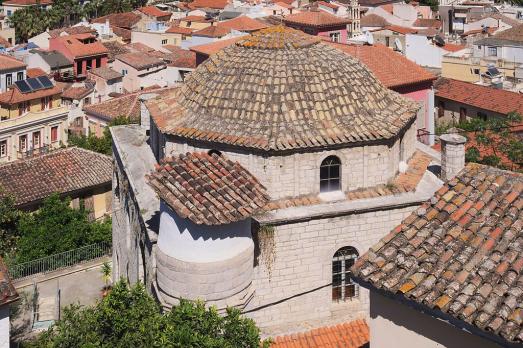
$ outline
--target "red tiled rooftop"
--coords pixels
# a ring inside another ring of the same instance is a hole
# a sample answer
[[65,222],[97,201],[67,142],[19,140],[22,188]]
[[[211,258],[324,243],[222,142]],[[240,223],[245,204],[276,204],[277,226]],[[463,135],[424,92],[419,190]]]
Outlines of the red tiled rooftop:
[[438,19],[433,19],[419,18],[413,23],[412,27],[434,28],[438,29],[442,27],[442,22]]
[[194,15],[190,15],[182,18],[180,18],[180,21],[189,22],[208,22],[213,20],[211,19],[209,19],[204,16]]
[[96,41],[91,43],[84,43],[78,40],[84,38],[84,34],[79,34],[77,35],[71,35],[55,38],[55,40],[59,40],[72,54],[75,58],[79,58],[88,56],[101,55],[109,53],[107,49],[101,42]]
[[43,89],[37,91],[26,93],[21,93],[18,88],[14,87],[5,92],[0,94],[0,104],[10,105],[24,101],[35,100],[45,97],[56,95],[62,93],[62,88],[59,86],[53,86],[53,88]]
[[292,24],[320,28],[332,26],[347,25],[345,24],[351,23],[351,20],[344,18],[338,17],[332,14],[322,11],[307,11],[304,12],[293,14],[288,15],[283,18],[283,22],[287,24]]
[[402,34],[411,34],[416,33],[419,31],[417,30],[412,28],[404,27],[396,25],[390,25],[383,28],[385,29],[396,32]]
[[233,19],[217,23],[217,26],[223,29],[230,30],[236,30],[244,32],[250,32],[260,30],[268,27],[268,25],[255,19],[249,17],[244,15],[242,15]]
[[336,5],[329,2],[323,1],[318,1],[317,4],[319,6],[323,6],[328,7],[332,9],[336,10],[340,7]]
[[191,28],[187,28],[176,26],[172,26],[165,31],[168,33],[176,33],[184,35],[191,35],[194,31],[195,30]]
[[229,2],[229,0],[196,0],[190,3],[189,2],[188,7],[192,9],[202,8],[219,9],[224,9],[225,7]]
[[435,95],[439,97],[486,110],[499,113],[505,115],[511,112],[517,112],[523,115],[523,95],[517,93],[494,88],[446,78],[440,78],[435,85]]
[[152,5],[151,6],[147,6],[139,8],[138,11],[139,11],[149,16],[158,18],[163,17],[169,17],[166,19],[170,19],[171,13],[169,12],[163,11],[159,9],[156,6]]
[[67,27],[51,30],[47,33],[49,34],[51,38],[55,38],[61,36],[62,34],[71,35],[86,33],[97,34],[96,30],[89,27],[82,25],[78,25],[80,26]]
[[79,100],[83,98],[92,92],[94,90],[81,86],[83,87],[71,87],[65,90],[62,94],[62,98],[70,99]]
[[112,161],[111,157],[84,149],[73,147],[55,150],[47,154],[0,165],[0,185],[5,193],[13,196],[18,207],[37,202],[56,192],[60,194],[65,194],[105,184],[110,184],[112,176]]
[[328,327],[323,327],[306,332],[283,336],[276,337],[270,348],[362,348],[369,344],[369,328],[365,320],[355,320],[353,321]]
[[390,23],[384,18],[378,15],[374,14],[369,14],[362,17],[361,16],[360,23],[361,27],[385,27],[390,25]]
[[205,28],[192,32],[192,35],[197,36],[207,37],[214,38],[220,38],[230,33],[230,29],[225,28],[217,25],[212,25],[214,26],[209,26]]
[[128,53],[116,56],[115,58],[134,68],[138,70],[144,70],[144,69],[163,65],[165,64],[161,59],[151,56],[141,52],[131,52],[133,53]]
[[32,78],[40,76],[44,76],[47,75],[45,71],[44,71],[40,68],[28,68],[26,71],[27,78]]
[[26,67],[26,64],[19,60],[7,55],[1,54],[0,55],[0,71],[7,70],[16,69],[20,69]]
[[126,12],[124,13],[115,13],[94,19],[92,19],[91,23],[104,23],[109,20],[110,25],[119,27],[121,28],[130,29],[141,20],[142,16],[138,14],[131,12]]
[[461,50],[467,47],[465,46],[467,45],[461,45],[449,43],[447,43],[442,47],[445,51],[452,52],[456,52]]
[[242,39],[242,37],[236,37],[230,39],[220,40],[207,44],[199,45],[190,47],[190,50],[195,52],[197,53],[204,54],[209,56],[233,44]]
[[387,87],[392,89],[402,87],[419,83],[430,82],[436,79],[436,76],[415,63],[409,60],[402,55],[380,44],[372,45],[348,45],[329,42],[327,43],[360,60],[363,64],[367,65],[380,81]]

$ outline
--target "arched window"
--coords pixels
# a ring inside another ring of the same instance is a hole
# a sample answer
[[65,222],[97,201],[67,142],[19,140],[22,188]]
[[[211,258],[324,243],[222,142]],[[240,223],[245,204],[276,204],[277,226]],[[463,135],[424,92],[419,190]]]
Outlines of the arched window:
[[345,301],[358,296],[358,285],[354,283],[351,277],[352,274],[350,269],[359,255],[357,250],[351,246],[348,246],[341,248],[334,254],[332,264],[332,301]]
[[219,156],[219,157],[223,154],[219,151],[214,149],[212,149],[208,151],[208,153],[210,156],[215,155]]
[[320,168],[320,192],[328,192],[337,191],[341,190],[341,162],[338,157],[334,156],[329,156],[322,161]]

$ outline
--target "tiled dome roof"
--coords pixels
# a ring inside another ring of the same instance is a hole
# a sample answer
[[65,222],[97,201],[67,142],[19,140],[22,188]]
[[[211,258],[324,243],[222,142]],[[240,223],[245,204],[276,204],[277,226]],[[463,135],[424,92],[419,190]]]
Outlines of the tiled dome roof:
[[334,145],[355,143],[360,144],[388,139],[395,136],[414,119],[419,106],[384,87],[370,71],[355,59],[336,49],[324,44],[317,38],[292,29],[279,26],[262,30],[213,55],[188,76],[182,88],[166,97],[150,101],[148,105],[153,118],[162,132],[186,138],[252,148],[278,151],[291,149],[328,147]]

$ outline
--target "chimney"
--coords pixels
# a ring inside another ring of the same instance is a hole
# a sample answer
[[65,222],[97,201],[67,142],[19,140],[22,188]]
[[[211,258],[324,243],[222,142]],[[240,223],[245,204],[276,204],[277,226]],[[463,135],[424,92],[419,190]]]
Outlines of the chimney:
[[467,140],[464,136],[455,133],[440,135],[441,147],[442,150],[441,155],[441,176],[442,180],[450,180],[456,176],[465,166],[465,144]]

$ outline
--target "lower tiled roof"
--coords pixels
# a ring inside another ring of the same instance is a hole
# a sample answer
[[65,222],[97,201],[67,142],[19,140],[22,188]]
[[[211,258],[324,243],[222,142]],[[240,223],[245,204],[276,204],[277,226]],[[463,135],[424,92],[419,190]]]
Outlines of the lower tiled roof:
[[0,256],[0,306],[10,303],[18,299],[19,297],[10,279],[7,268],[2,258]]
[[454,324],[479,328],[478,333],[485,336],[494,335],[511,343],[523,343],[523,175],[477,164],[468,164],[456,177],[445,184],[430,201],[420,207],[358,260],[353,268],[354,276],[360,283],[407,299],[432,309],[435,315],[455,317]]
[[271,348],[360,348],[367,347],[369,343],[369,328],[365,320],[360,319],[333,326],[318,328],[307,332],[277,337],[275,338]]
[[9,194],[14,197],[16,205],[21,206],[42,200],[54,193],[64,194],[110,183],[112,178],[112,160],[109,156],[75,147],[71,147],[53,151],[47,154],[0,165],[0,186],[5,194]]
[[196,224],[217,225],[243,220],[251,216],[265,205],[269,198],[263,185],[249,172],[238,163],[215,154],[211,155],[204,153],[188,153],[164,159],[155,171],[148,176],[148,182],[158,194],[180,217],[189,219]]

